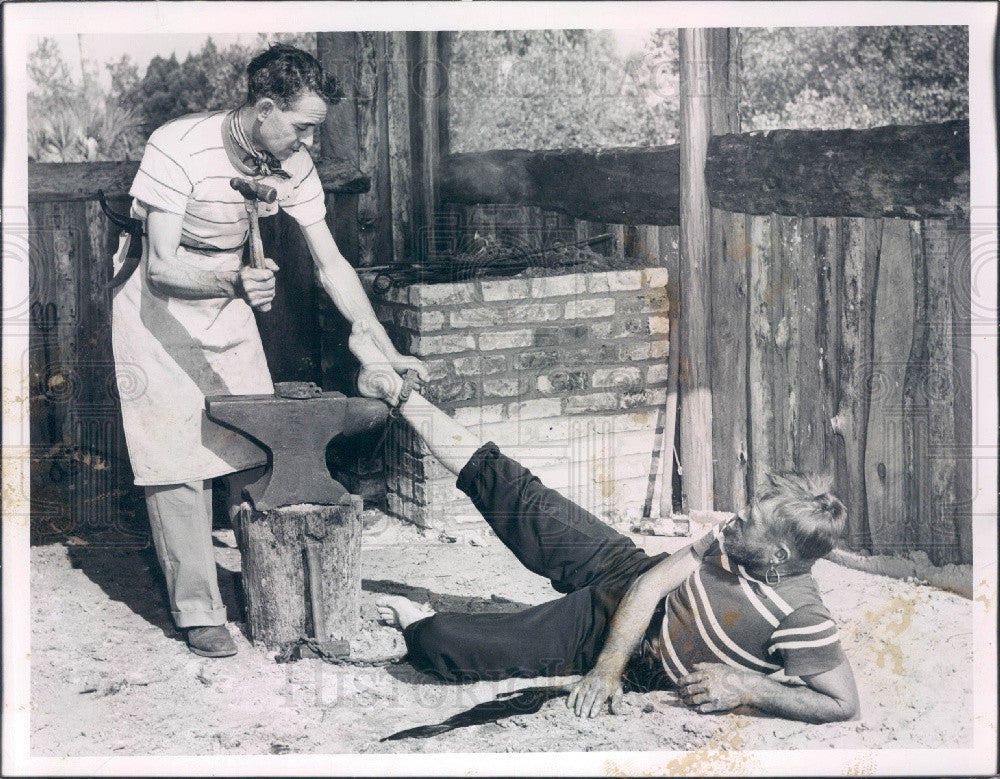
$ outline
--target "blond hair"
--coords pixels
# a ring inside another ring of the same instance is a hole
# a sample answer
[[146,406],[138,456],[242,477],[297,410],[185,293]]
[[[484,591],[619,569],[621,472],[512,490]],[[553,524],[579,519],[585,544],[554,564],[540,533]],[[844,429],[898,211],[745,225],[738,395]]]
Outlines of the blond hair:
[[791,552],[800,559],[810,561],[823,557],[833,549],[846,524],[847,511],[842,502],[830,492],[831,485],[827,478],[793,472],[768,473],[767,483],[754,498],[751,505],[754,518],[764,522],[773,536],[787,543]]

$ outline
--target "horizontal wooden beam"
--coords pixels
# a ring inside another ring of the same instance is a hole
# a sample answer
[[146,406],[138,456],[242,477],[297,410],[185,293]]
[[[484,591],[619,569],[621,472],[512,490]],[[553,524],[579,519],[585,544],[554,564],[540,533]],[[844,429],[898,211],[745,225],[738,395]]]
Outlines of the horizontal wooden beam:
[[819,217],[891,217],[912,218],[967,214],[969,206],[969,125],[965,119],[941,123],[912,126],[888,126],[865,130],[784,130],[715,136],[709,146],[706,173],[712,206],[734,212],[758,215],[773,214]]
[[[28,166],[28,188],[29,202],[75,201],[96,199],[98,190],[104,190],[109,197],[127,195],[139,165],[137,161],[117,162],[41,163],[30,162]],[[349,194],[365,192],[370,188],[370,179],[354,166],[341,160],[321,160],[316,167],[325,191],[340,194]]]
[[490,203],[503,204],[533,205],[588,221],[632,224],[675,225],[679,224],[679,145],[642,148],[617,148],[597,151],[571,150],[528,151],[524,150],[494,150],[485,152],[453,154],[444,158],[439,181],[442,201],[469,205]]
[[[915,126],[890,126],[866,130],[779,130],[762,133],[716,135],[710,139],[706,164],[706,177],[711,206],[736,213],[811,216],[901,217],[960,216],[967,212],[969,196],[969,140],[967,120]],[[468,205],[488,203],[537,206],[591,221],[632,224],[677,225],[679,220],[679,145],[594,151],[576,150],[498,150],[450,155],[444,159],[440,189],[443,201]]]

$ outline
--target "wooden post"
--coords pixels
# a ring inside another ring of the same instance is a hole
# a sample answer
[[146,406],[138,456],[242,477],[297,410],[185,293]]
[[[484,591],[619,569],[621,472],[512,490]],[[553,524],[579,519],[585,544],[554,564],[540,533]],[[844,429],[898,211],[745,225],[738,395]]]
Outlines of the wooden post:
[[409,58],[405,32],[388,32],[386,36],[386,115],[389,178],[391,190],[391,201],[389,207],[392,230],[392,262],[401,263],[413,258],[411,143],[409,70]]
[[[326,32],[317,34],[317,55],[325,71],[336,76],[345,95],[339,103],[330,107],[321,132],[321,151],[324,159],[345,163],[356,169],[359,162],[359,151],[356,102],[358,91],[358,40],[354,32]],[[338,193],[327,198],[331,227],[341,253],[354,265],[358,263],[358,195]]]
[[711,299],[712,235],[720,229],[719,217],[713,222],[705,173],[709,139],[714,134],[733,132],[736,120],[735,91],[729,84],[735,76],[736,63],[730,52],[732,30],[681,29],[679,39],[681,106],[680,210],[681,214],[680,322],[681,453],[688,510],[712,510],[715,504],[713,448],[711,350],[712,306]]
[[[244,502],[237,517],[241,547],[247,623],[251,640],[277,651],[302,638],[312,638],[322,642],[352,639],[360,627],[360,568],[362,499],[351,495],[348,504],[336,506],[296,505],[260,512]],[[322,610],[314,613],[313,604],[322,601]],[[320,598],[314,590],[317,580],[321,583]],[[320,568],[318,572],[309,566],[317,560]]]
[[448,33],[430,32],[408,33],[409,61],[408,65],[411,102],[410,119],[411,123],[414,213],[413,218],[414,244],[417,257],[433,257],[437,250],[435,226],[439,215],[439,179],[442,157],[442,119],[440,98],[447,88],[445,65],[441,59],[441,37]]
[[385,32],[361,32],[358,44],[359,63],[356,106],[359,156],[359,167],[372,181],[371,189],[359,196],[358,205],[359,235],[359,266],[384,264],[391,260],[392,229],[391,220],[387,218],[391,200],[387,119],[387,76]]

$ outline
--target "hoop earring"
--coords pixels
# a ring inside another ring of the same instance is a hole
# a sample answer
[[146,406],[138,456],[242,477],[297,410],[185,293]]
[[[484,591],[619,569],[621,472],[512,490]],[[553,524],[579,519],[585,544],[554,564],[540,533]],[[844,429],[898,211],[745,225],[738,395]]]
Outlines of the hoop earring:
[[[781,579],[781,575],[777,570],[774,563],[771,563],[770,567],[765,573],[765,583],[772,586],[780,583]],[[773,574],[774,581],[770,580]]]

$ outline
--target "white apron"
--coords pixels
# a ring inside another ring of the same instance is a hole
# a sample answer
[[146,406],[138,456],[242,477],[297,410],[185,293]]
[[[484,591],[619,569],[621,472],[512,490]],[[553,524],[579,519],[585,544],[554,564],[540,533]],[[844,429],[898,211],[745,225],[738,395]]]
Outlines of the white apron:
[[[251,307],[242,299],[211,299],[189,300],[167,297],[151,289],[146,280],[147,249],[144,244],[143,261],[126,283],[114,293],[112,334],[118,386],[127,445],[137,485],[165,485],[208,479],[267,463],[265,451],[244,437],[210,421],[205,414],[204,396],[218,394],[272,394],[273,387]],[[210,255],[192,252],[179,247],[176,259],[207,271],[234,271],[240,268],[240,255],[233,253]]]

